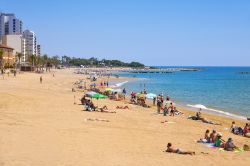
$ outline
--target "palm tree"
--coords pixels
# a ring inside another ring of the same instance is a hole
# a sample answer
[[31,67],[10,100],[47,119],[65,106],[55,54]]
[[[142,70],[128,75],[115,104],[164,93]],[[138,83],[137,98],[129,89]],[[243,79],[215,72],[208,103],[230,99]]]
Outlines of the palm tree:
[[20,68],[21,65],[21,61],[22,53],[17,52],[16,55],[18,58],[18,64]]
[[0,49],[0,69],[2,69],[3,65],[3,51],[4,50]]
[[35,67],[36,61],[36,55],[32,54],[31,56],[30,54],[29,61],[32,65],[33,69]]

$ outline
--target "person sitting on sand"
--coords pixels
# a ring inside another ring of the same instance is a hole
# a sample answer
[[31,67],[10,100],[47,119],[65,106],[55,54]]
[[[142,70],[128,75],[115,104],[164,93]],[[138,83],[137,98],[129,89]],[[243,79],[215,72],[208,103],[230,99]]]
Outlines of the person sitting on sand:
[[89,111],[95,111],[97,107],[95,107],[92,101],[88,100],[87,101],[85,104],[86,110]]
[[215,130],[214,129],[210,135],[209,140],[210,143],[214,143],[217,135]]
[[80,102],[81,100],[82,105],[86,105],[85,104],[87,100],[86,101],[86,96],[85,95],[81,98]]
[[196,113],[196,117],[198,121],[199,120],[201,119],[201,112],[200,111]]
[[170,143],[167,144],[167,150],[166,148],[165,152],[172,153],[182,154],[186,155],[187,154],[191,155],[195,155],[195,152],[191,151],[183,151],[179,149],[176,149],[172,148],[172,144]]
[[177,110],[176,106],[175,108],[174,106],[174,113],[175,115],[179,115],[183,114],[181,111]]
[[234,121],[233,121],[231,126],[230,129],[231,132],[237,135],[239,135],[243,134],[243,129],[240,127],[236,126]]
[[229,138],[227,142],[225,144],[224,150],[229,151],[234,151],[237,147],[234,145],[233,140],[232,138]]
[[130,108],[126,105],[127,106],[117,106],[116,109],[128,109]]
[[246,136],[249,132],[250,134],[250,126],[247,122],[243,130],[243,135]]
[[201,143],[209,143],[210,139],[209,134],[210,131],[207,129],[205,133],[204,138],[202,138],[198,141],[196,142]]
[[169,114],[168,108],[167,104],[166,104],[163,109],[163,116],[167,116],[167,114]]
[[225,146],[225,142],[222,138],[222,134],[218,133],[215,139],[214,145],[215,147],[219,147],[224,148]]

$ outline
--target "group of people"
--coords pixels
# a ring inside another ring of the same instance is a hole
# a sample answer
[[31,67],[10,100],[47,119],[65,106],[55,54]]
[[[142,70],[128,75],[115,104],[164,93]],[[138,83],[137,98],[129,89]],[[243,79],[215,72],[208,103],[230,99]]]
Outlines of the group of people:
[[86,98],[85,94],[80,100],[82,105],[84,105],[86,109],[86,111],[96,111],[97,108],[91,100]]
[[86,111],[95,111],[99,112],[112,113],[117,113],[114,111],[109,111],[107,106],[106,105],[100,108],[96,107],[93,102],[89,99],[87,99],[85,95],[80,99],[82,105],[84,105]]
[[167,116],[168,113],[171,117],[172,116],[183,114],[182,112],[178,111],[176,107],[175,107],[173,102],[171,100],[170,102],[170,97],[168,97],[167,95],[166,100],[164,103],[164,99],[163,95],[158,95],[154,100],[158,101],[157,102],[157,113],[160,114],[162,109],[163,111],[163,116]]
[[101,82],[100,85],[102,88],[104,86],[109,87],[109,82],[107,81],[103,81],[105,82]]
[[[196,142],[207,143],[212,143],[215,147],[222,148],[227,151],[233,151],[237,149],[239,149],[239,147],[237,147],[234,143],[232,138],[228,138],[228,140],[226,141],[222,139],[222,135],[221,133],[217,133],[214,129],[210,134],[210,131],[208,130],[206,130],[204,137],[205,138],[202,138],[198,141]],[[244,145],[243,148],[245,150],[249,150],[249,149],[248,145]]]
[[244,127],[244,128],[237,126],[236,125],[234,121],[233,121],[231,126],[230,129],[231,132],[237,135],[242,135],[246,137],[250,138],[250,124],[246,123]]
[[146,90],[145,90],[141,92],[139,96],[137,96],[137,93],[133,92],[131,92],[130,97],[131,95],[130,102],[132,104],[139,105],[143,107],[149,108],[150,106],[146,104],[146,97],[142,95],[144,94],[145,96],[146,94]]

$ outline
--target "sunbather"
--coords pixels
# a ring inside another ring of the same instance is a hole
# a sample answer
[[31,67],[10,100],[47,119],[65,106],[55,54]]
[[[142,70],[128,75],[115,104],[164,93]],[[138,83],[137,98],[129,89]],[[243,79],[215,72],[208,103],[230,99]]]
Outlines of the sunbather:
[[209,140],[210,143],[214,143],[217,135],[215,130],[214,129],[210,135]]
[[204,118],[200,118],[200,120],[204,123],[212,124],[217,125],[221,125],[221,123],[217,123],[206,119]]
[[243,129],[240,127],[235,125],[235,122],[233,121],[231,126],[230,129],[231,132],[237,135],[242,135],[243,133]]
[[210,140],[209,133],[211,131],[207,130],[206,131],[204,137],[205,138],[202,138],[198,141],[196,142],[205,143],[209,143]]
[[117,106],[116,109],[129,109],[129,107],[127,106]]
[[165,152],[172,153],[182,154],[186,155],[187,154],[191,155],[195,155],[195,152],[191,151],[183,151],[179,149],[176,149],[172,148],[172,144],[170,143],[168,143],[167,148],[165,151]]

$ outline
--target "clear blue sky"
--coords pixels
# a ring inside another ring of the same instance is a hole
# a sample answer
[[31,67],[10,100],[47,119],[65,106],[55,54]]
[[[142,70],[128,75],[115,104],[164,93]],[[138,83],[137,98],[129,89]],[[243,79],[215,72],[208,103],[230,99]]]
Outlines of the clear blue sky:
[[213,65],[217,66],[234,65],[239,65],[250,66],[250,0],[0,0],[0,11],[5,12],[12,12],[24,22],[24,27],[35,31],[38,37],[38,41],[42,46],[42,52],[51,55],[65,55],[79,57],[93,57],[111,59],[117,59],[125,61],[139,61],[149,65]]

